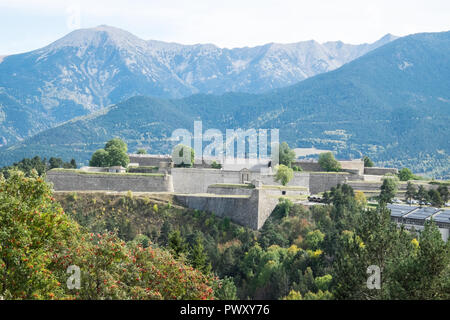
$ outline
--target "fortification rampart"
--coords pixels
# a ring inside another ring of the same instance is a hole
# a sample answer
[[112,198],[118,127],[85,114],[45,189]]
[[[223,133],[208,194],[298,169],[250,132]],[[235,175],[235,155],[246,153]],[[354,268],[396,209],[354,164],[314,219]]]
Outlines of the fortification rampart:
[[252,190],[251,195],[226,195],[208,194],[186,195],[175,195],[175,199],[182,205],[188,208],[211,212],[220,217],[228,217],[234,222],[253,229],[257,230],[261,228],[276,206],[278,202],[278,198],[267,194],[265,190],[256,188]]
[[[145,192],[173,192],[181,194],[197,194],[212,192],[208,190],[208,186],[222,184],[241,184],[247,181],[259,180],[266,186],[281,186],[274,179],[273,173],[269,175],[247,171],[243,172],[212,169],[182,168],[172,168],[171,175],[157,174],[123,174],[78,172],[73,170],[52,170],[47,173],[48,180],[54,184],[54,189],[60,191],[83,190],[128,191]],[[284,191],[290,193],[295,192],[288,187],[302,187],[307,190],[301,194],[308,193],[315,194],[326,191],[337,185],[353,180],[361,180],[359,176],[343,172],[339,173],[304,172],[296,172]],[[250,191],[244,189],[239,191],[232,190],[232,194],[250,194]],[[215,190],[215,194],[229,194],[230,190]],[[272,191],[280,194],[284,190],[278,191]]]
[[[343,171],[358,175],[364,175],[364,160],[343,160],[339,162]],[[310,172],[323,172],[324,170],[317,161],[296,160],[292,164],[302,167],[303,171]]]
[[341,164],[341,168],[345,171],[359,175],[363,176],[362,175],[364,174],[364,169],[365,169],[363,160],[344,160],[338,162]]
[[245,195],[249,196],[253,193],[254,188],[247,185],[237,185],[239,184],[232,185],[219,184],[215,185],[212,185],[208,186],[207,192],[211,194],[224,195]]
[[67,170],[50,170],[47,174],[47,180],[53,184],[53,188],[57,191],[80,191],[84,190],[111,191],[121,191],[148,192],[173,192],[173,184],[171,175],[151,174],[138,174],[88,173],[84,173]]
[[[382,182],[364,181],[351,181],[347,183],[355,190],[363,191],[365,193],[369,195],[379,194],[381,189]],[[397,187],[397,197],[403,197],[407,189],[407,182],[400,182]],[[433,185],[421,183],[416,181],[410,181],[418,188],[421,184],[427,191],[433,189],[437,189],[438,185]]]
[[209,185],[218,184],[237,184],[241,183],[240,177],[240,173],[235,171],[228,171],[216,169],[185,168],[172,168],[171,173],[173,178],[174,190],[177,193],[195,194],[196,193],[206,193]]
[[171,156],[157,155],[150,155],[146,154],[142,155],[134,154],[129,154],[130,163],[136,163],[140,165],[138,166],[151,166],[158,167],[163,163],[169,163],[172,161]]
[[[241,184],[247,181],[259,180],[265,185],[280,185],[279,183],[275,182],[273,174],[262,174],[259,172],[254,172],[250,171],[243,173],[239,171],[231,171],[215,169],[185,168],[173,168],[171,171],[173,178],[174,189],[176,193],[187,193],[191,194],[208,192],[208,186],[218,184]],[[288,186],[299,186],[309,188],[310,184],[310,174],[303,172],[295,172],[292,180],[288,184]]]
[[337,186],[338,184],[342,184],[347,182],[351,176],[350,174],[346,173],[310,173],[309,182],[309,189],[311,194],[316,194],[330,190],[333,187]]
[[266,194],[274,197],[279,198],[284,196],[288,197],[292,197],[305,196],[309,194],[309,191],[307,187],[287,186],[268,185],[264,185],[262,188],[265,190]]
[[[294,197],[308,194],[308,187],[294,186],[270,185],[261,185],[261,189],[265,190],[265,194],[270,195],[275,197],[290,196]],[[216,185],[212,185],[208,187],[208,193],[212,194],[223,195],[251,195],[255,188],[248,185],[237,184],[235,185],[218,184]]]
[[377,175],[382,176],[389,173],[394,174],[398,174],[398,170],[395,168],[384,168],[374,167],[368,168],[364,168],[364,174],[369,175]]
[[[294,172],[294,175],[287,185],[288,186],[297,186],[309,188],[310,184],[310,173],[306,172]],[[259,174],[253,179],[259,180],[265,185],[281,185],[280,183],[276,182],[275,181],[275,175],[271,174],[272,175],[265,175]]]
[[312,172],[318,172],[323,171],[323,170],[317,161],[307,161],[295,160],[297,161],[293,161],[292,165],[300,166],[301,167],[303,171]]

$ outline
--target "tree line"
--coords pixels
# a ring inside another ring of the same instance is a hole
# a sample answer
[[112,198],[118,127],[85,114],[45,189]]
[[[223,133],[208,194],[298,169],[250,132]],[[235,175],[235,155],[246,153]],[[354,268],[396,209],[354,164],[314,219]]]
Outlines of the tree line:
[[78,168],[75,159],[72,159],[68,162],[63,161],[62,158],[52,157],[48,160],[45,158],[41,159],[38,155],[33,158],[25,158],[18,162],[13,163],[11,166],[6,166],[0,169],[0,173],[5,177],[8,177],[11,170],[19,170],[24,172],[28,177],[34,169],[40,176],[49,170],[57,168],[74,169]]

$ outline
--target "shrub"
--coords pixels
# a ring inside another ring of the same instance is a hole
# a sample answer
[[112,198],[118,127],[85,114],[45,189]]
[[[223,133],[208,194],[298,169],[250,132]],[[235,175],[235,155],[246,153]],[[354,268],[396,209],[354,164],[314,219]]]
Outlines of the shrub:
[[414,176],[410,169],[406,168],[403,168],[399,171],[398,176],[401,182],[402,181],[406,181],[413,180],[414,178]]
[[364,156],[363,161],[364,159],[364,167],[368,167],[369,168],[374,166],[374,164],[372,160],[367,156]]
[[324,170],[328,172],[339,172],[341,169],[341,165],[335,158],[332,152],[327,152],[319,155],[319,160],[318,160],[320,167]]
[[193,149],[190,147],[180,144],[173,149],[172,156],[173,162],[174,160],[175,167],[192,167],[194,163],[195,158],[195,154]]
[[67,197],[67,200],[70,201],[76,201],[78,200],[78,196],[76,192],[72,192],[74,193],[70,193]]
[[130,190],[128,190],[127,193],[127,198],[132,199],[133,199],[133,192]]
[[98,167],[119,166],[127,167],[129,163],[129,158],[127,154],[127,146],[125,142],[118,138],[114,138],[106,143],[105,148],[95,151],[89,163],[90,166]]
[[221,164],[216,162],[217,161],[213,161],[211,164],[211,167],[214,169],[221,169],[222,167],[222,165]]
[[277,171],[275,177],[275,181],[280,182],[284,187],[293,177],[293,170],[290,168],[282,164],[277,166]]
[[291,149],[290,149],[289,145],[285,142],[284,142],[280,145],[279,150],[279,163],[288,167],[291,167],[292,162],[295,160],[296,156],[295,151]]

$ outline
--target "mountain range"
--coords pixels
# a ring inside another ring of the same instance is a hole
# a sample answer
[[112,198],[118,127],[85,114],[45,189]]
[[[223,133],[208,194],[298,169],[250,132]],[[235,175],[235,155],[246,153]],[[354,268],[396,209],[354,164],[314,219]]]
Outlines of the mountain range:
[[77,161],[86,163],[93,151],[115,136],[125,139],[132,151],[143,146],[151,152],[169,152],[173,144],[169,139],[173,130],[177,128],[192,130],[193,120],[202,120],[204,129],[215,128],[220,130],[242,128],[280,128],[280,140],[286,141],[293,147],[313,147],[335,151],[339,158],[357,158],[367,154],[380,165],[412,168],[416,172],[439,178],[450,178],[450,112],[450,32],[416,34],[396,39],[353,60],[334,70],[314,76],[290,86],[271,90],[264,93],[250,93],[198,94],[176,99],[137,96],[42,132],[20,143],[0,149],[1,163],[6,163],[36,154],[47,156],[76,157]]
[[319,74],[333,70],[397,38],[389,34],[372,44],[351,45],[340,42],[329,42],[321,44],[313,40],[289,44],[271,43],[251,48],[224,49],[211,44],[186,45],[141,39],[126,31],[108,26],[100,26],[95,28],[77,30],[43,48],[31,52],[8,56],[0,59],[0,146],[9,145],[79,116],[86,115],[138,95],[166,98],[180,98],[199,93],[218,94],[234,92],[261,93],[293,84]]

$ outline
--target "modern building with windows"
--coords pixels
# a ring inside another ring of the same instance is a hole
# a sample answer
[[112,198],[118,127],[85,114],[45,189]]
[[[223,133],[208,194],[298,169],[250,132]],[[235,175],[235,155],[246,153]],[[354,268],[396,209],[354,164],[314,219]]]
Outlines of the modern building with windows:
[[389,204],[388,207],[391,211],[391,219],[399,225],[403,225],[407,230],[414,230],[420,233],[424,228],[425,222],[432,219],[438,227],[444,241],[448,241],[450,230],[450,210],[430,207],[422,207],[403,205]]

